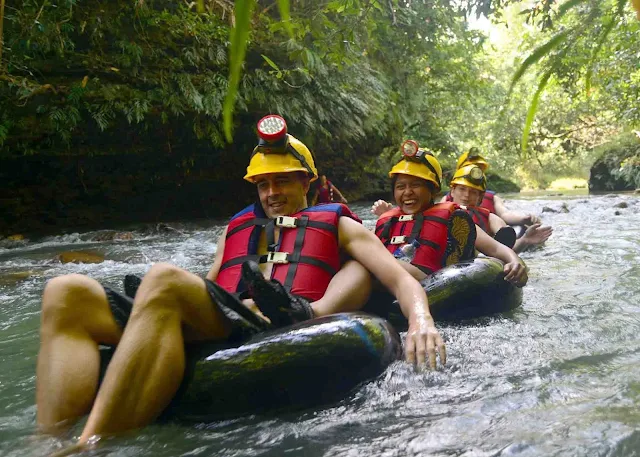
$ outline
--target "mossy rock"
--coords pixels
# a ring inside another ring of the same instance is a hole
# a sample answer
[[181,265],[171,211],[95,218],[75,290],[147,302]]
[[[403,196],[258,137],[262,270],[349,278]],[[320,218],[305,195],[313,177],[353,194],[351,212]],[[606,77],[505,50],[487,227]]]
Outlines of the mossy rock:
[[76,251],[67,251],[63,252],[57,256],[58,260],[62,263],[89,263],[93,264],[97,263],[101,263],[105,260],[102,254],[88,252]]
[[597,148],[600,155],[591,168],[589,182],[589,191],[632,191],[640,185],[640,166],[637,165],[640,160],[640,142],[636,136],[632,134],[625,134]]

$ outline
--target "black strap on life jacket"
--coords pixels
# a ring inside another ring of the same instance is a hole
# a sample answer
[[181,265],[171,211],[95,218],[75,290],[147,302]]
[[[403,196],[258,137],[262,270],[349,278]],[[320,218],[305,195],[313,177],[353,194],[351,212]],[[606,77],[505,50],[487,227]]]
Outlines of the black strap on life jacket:
[[[325,222],[309,220],[309,216],[303,215],[295,218],[294,225],[297,231],[293,252],[287,254],[287,262],[289,266],[284,286],[289,292],[294,279],[298,264],[302,263],[316,266],[323,269],[333,276],[338,272],[329,264],[312,257],[301,255],[306,228],[311,227],[330,232],[337,240],[338,234],[338,230],[336,226]],[[254,224],[252,220],[242,224],[230,232],[237,233],[240,226],[244,229],[253,226],[264,226],[268,252],[277,252],[278,243],[275,240],[275,234],[276,220],[256,218]],[[268,263],[268,255],[249,254],[237,257],[226,262],[220,267],[220,271],[241,264],[245,261],[251,260],[260,263]],[[287,229],[291,227],[280,227]]]
[[474,216],[477,221],[477,225],[479,225],[481,229],[488,233],[488,230],[487,225],[485,222],[482,214],[478,209],[474,208],[467,208],[467,211],[471,213],[472,217]]
[[418,239],[424,224],[425,216],[421,213],[416,213],[413,218],[414,224],[411,232],[409,236],[408,240],[406,240],[407,243],[411,243],[415,240]]
[[305,234],[309,221],[308,216],[302,216],[296,220],[296,235],[293,252],[288,254],[287,260],[289,261],[289,264],[285,281],[283,285],[287,291],[291,292],[292,285],[294,280],[298,265],[302,260],[301,252]]
[[267,218],[255,218],[247,221],[227,232],[226,239],[227,239],[236,233],[249,227],[258,226],[266,226],[271,220]]
[[[382,239],[387,239],[390,237],[390,233],[393,227],[398,220],[398,216],[393,216],[395,217],[392,217],[379,227],[376,231],[377,236]],[[384,245],[387,245],[386,241]]]
[[[411,243],[416,240],[421,244],[430,246],[436,248],[440,248],[436,243],[419,237],[425,221],[433,221],[445,224],[449,222],[445,219],[437,216],[427,215],[426,216],[422,213],[416,213],[413,218],[414,224],[411,232],[409,236],[406,240],[406,243]],[[394,216],[384,223],[377,231],[378,236],[383,242],[385,246],[389,245],[391,241],[390,234],[394,226],[399,220],[399,216]]]

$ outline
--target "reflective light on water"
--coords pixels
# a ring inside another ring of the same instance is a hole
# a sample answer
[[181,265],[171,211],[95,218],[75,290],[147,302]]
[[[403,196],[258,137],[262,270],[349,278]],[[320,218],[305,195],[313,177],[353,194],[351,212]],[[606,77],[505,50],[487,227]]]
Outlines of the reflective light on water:
[[[363,386],[339,404],[313,410],[268,417],[251,417],[197,425],[155,424],[132,436],[104,440],[99,455],[130,456],[382,456],[430,455],[435,456],[594,456],[640,456],[640,236],[640,203],[637,196],[535,197],[508,201],[510,208],[542,214],[544,221],[554,226],[554,233],[544,248],[522,254],[531,271],[522,307],[511,314],[440,326],[448,347],[448,366],[438,372],[414,373],[405,363],[396,363],[379,379]],[[153,262],[171,262],[203,276],[210,267],[222,225],[176,224],[177,232],[163,234],[134,231],[134,240],[94,242],[91,234],[72,234],[38,240],[0,244],[0,357],[4,368],[0,372],[0,456],[44,455],[72,442],[72,437],[81,431],[80,423],[63,439],[35,435],[34,376],[38,345],[39,301],[46,280],[59,274],[84,273],[118,289],[124,274],[144,274]],[[106,261],[98,264],[60,264],[55,255],[68,250],[84,250],[104,254]],[[366,205],[354,206],[368,228],[376,224]],[[559,212],[542,212],[545,207]]]

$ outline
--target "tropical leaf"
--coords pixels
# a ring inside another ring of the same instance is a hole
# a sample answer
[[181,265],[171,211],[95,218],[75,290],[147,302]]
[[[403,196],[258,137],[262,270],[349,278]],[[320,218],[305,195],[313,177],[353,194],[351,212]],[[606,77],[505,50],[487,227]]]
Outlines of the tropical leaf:
[[565,40],[573,29],[567,29],[557,34],[545,43],[534,50],[519,67],[512,78],[509,90],[509,95],[517,83],[530,67],[537,63]]
[[232,116],[237,92],[240,80],[241,72],[245,57],[250,27],[250,21],[252,13],[256,3],[255,0],[236,0],[235,5],[235,27],[231,30],[230,59],[230,69],[228,90],[223,105],[223,128],[227,141],[232,142]]
[[279,72],[280,70],[278,66],[269,58],[266,55],[262,54],[261,55],[263,58],[267,63],[270,66],[275,70]]
[[524,128],[521,141],[521,150],[524,157],[526,154],[530,132],[539,104],[540,96],[544,91],[553,72],[553,68],[545,73],[539,82],[537,90],[535,92],[528,110]]

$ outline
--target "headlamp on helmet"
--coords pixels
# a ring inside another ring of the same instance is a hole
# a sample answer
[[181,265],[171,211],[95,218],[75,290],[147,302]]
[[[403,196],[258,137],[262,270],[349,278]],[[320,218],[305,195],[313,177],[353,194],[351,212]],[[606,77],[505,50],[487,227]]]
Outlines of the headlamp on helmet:
[[287,139],[287,128],[286,121],[281,116],[275,115],[267,115],[258,121],[257,127],[259,139],[259,143],[254,149],[253,154],[260,153],[266,154],[273,153],[286,153]]
[[434,154],[430,151],[419,147],[418,143],[413,140],[406,140],[400,148],[405,160],[414,161],[425,165],[433,174],[435,183],[440,190],[441,186],[441,181],[440,177],[441,173],[438,173],[430,161],[427,157],[428,156],[435,158]]
[[467,165],[457,170],[451,181],[451,185],[462,185],[476,189],[484,192],[486,189],[486,177],[481,167],[476,165]]
[[255,177],[263,174],[289,172],[303,172],[313,181],[318,177],[312,153],[303,143],[287,133],[287,125],[285,120],[280,116],[272,114],[264,117],[258,121],[257,127],[259,139],[258,145],[253,150],[245,179],[251,182],[255,182]]
[[471,147],[468,151],[462,154],[457,161],[456,170],[466,166],[471,165],[476,165],[480,167],[484,172],[489,168],[489,164],[484,157],[480,154],[480,150],[476,147]]
[[484,174],[481,168],[477,166],[473,166],[470,170],[467,175],[463,176],[463,178],[465,178],[471,182],[475,184],[481,185],[484,182],[485,178]]
[[417,142],[413,140],[407,140],[401,145],[402,160],[392,167],[388,175],[392,177],[397,174],[403,174],[418,177],[430,182],[434,185],[435,189],[439,191],[441,187],[442,172],[441,167],[436,158],[430,151],[420,148]]
[[417,142],[413,140],[407,140],[402,144],[401,149],[402,155],[405,157],[415,157],[419,150],[419,146]]
[[479,149],[476,147],[471,147],[468,153],[467,159],[470,160],[472,160],[481,157]]
[[291,154],[298,160],[311,176],[316,176],[315,172],[303,155],[300,154],[294,147],[289,144],[289,136],[287,133],[287,125],[285,120],[281,116],[275,115],[267,115],[258,121],[257,127],[258,131],[259,141],[253,152],[252,157],[258,153],[265,154]]

